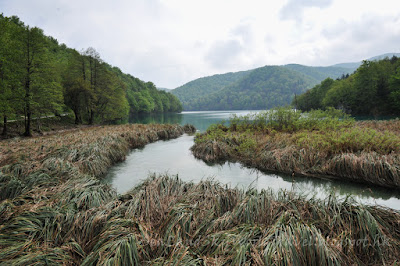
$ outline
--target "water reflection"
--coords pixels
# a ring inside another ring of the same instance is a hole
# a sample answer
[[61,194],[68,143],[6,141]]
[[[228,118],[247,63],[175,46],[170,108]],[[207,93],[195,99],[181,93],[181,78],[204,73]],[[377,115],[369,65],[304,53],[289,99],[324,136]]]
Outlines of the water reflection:
[[154,114],[139,114],[131,115],[129,118],[129,123],[152,124],[150,123],[157,124],[182,124],[182,114],[174,113],[156,113]]

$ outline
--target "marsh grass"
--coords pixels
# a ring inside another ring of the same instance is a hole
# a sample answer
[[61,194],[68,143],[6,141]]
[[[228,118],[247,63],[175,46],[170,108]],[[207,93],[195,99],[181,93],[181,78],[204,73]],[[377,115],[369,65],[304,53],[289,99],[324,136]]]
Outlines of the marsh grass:
[[[102,128],[57,136],[29,139],[12,140],[1,146],[2,151],[13,150],[2,158],[1,188],[4,193],[0,202],[0,264],[5,265],[194,265],[328,265],[351,264],[395,264],[400,256],[400,213],[389,209],[359,205],[350,198],[339,202],[333,193],[325,199],[308,199],[289,191],[278,191],[230,188],[212,180],[204,180],[196,184],[183,182],[178,177],[162,176],[151,176],[127,193],[120,195],[97,178],[103,174],[103,166],[96,166],[98,160],[108,165],[123,159],[123,152],[114,150],[107,153],[106,149],[126,149],[140,146],[160,138],[169,138],[182,134],[183,129],[176,126],[136,126]],[[245,140],[239,138],[235,140],[239,144]]]
[[114,190],[98,181],[110,166],[124,159],[128,150],[143,146],[150,142],[175,138],[186,132],[191,134],[196,130],[190,124],[183,127],[176,125],[123,125],[94,127],[62,132],[58,134],[32,138],[17,138],[0,141],[0,251],[0,263],[21,265],[36,264],[74,264],[85,263],[89,264],[100,259],[94,255],[88,255],[93,250],[102,255],[101,264],[117,264],[121,262],[138,263],[137,257],[131,257],[130,252],[136,240],[135,235],[128,231],[116,240],[107,243],[107,235],[114,236],[113,232],[133,225],[131,220],[123,227],[122,223],[112,224],[120,218],[111,213],[121,204]]
[[41,192],[33,191],[13,199],[2,201],[0,208],[2,223],[0,230],[0,263],[23,265],[28,264],[108,265],[159,265],[166,264],[189,265],[246,265],[251,264],[304,265],[375,264],[394,263],[400,255],[400,214],[392,210],[355,204],[350,199],[339,203],[332,194],[324,200],[313,198],[309,200],[288,191],[273,192],[269,190],[244,190],[226,187],[212,180],[205,180],[197,184],[183,182],[176,177],[152,176],[126,194],[118,196],[108,186],[93,179],[77,179]]
[[338,177],[364,183],[374,184],[382,186],[400,188],[400,120],[357,122],[338,111],[333,109],[326,111],[314,111],[310,113],[301,113],[290,109],[278,108],[278,109],[242,118],[238,117],[233,117],[227,126],[222,124],[211,126],[205,133],[196,135],[195,144],[191,149],[195,156],[209,163],[225,161],[239,161],[249,166],[264,170],[268,170],[312,176],[321,175]]
[[150,142],[175,138],[186,132],[193,133],[193,128],[189,126],[185,128],[178,125],[157,125],[127,125],[94,127],[47,136],[31,138],[4,140],[0,142],[0,165],[1,169],[0,178],[0,199],[12,198],[34,187],[49,184],[55,185],[59,182],[87,175],[99,177],[105,174],[111,165],[123,160],[130,149],[141,147]]

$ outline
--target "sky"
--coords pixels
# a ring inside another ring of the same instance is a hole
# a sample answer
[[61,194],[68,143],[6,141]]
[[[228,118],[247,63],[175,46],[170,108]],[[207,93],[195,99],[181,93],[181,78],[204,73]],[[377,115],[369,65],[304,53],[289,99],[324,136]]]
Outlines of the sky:
[[7,16],[17,15],[27,25],[40,27],[44,32],[70,47],[80,51],[89,47],[95,48],[105,62],[118,67],[124,72],[146,81],[152,81],[158,87],[173,89],[197,78],[217,74],[251,69],[267,65],[280,65],[294,63],[316,66],[324,66],[347,62],[357,62],[383,53],[400,52],[400,0],[394,0],[241,0],[0,0],[0,12]]

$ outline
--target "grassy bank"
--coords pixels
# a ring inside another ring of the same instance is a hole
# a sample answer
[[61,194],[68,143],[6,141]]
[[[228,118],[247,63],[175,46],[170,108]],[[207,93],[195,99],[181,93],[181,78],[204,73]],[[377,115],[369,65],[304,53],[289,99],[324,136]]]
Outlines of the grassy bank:
[[180,136],[185,130],[192,132],[194,128],[169,125],[126,125],[89,128],[61,134],[27,139],[14,139],[0,142],[1,165],[0,182],[0,264],[13,265],[49,264],[54,265],[160,265],[164,264],[189,265],[239,265],[258,264],[295,265],[392,264],[400,257],[400,213],[388,209],[358,205],[349,199],[344,202],[337,202],[333,194],[323,200],[315,199],[307,200],[293,193],[282,191],[278,192],[232,189],[213,181],[204,181],[198,184],[184,183],[176,177],[152,176],[126,194],[120,195],[99,180],[110,165],[123,159],[129,149],[142,146],[158,139],[166,139]]
[[228,126],[220,124],[212,126],[204,133],[197,136],[192,151],[195,156],[209,162],[230,161],[239,161],[249,166],[264,170],[268,170],[309,176],[320,175],[389,187],[400,188],[400,120],[380,121],[369,121],[357,122],[337,110],[317,111],[302,114],[289,109],[278,109],[271,112],[267,112],[242,118],[232,118]]

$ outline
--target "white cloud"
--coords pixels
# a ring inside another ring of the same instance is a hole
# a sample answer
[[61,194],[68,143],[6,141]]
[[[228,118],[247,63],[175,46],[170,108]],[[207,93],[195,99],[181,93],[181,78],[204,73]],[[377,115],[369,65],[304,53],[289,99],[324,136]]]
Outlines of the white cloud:
[[205,58],[214,68],[221,69],[225,69],[235,64],[237,59],[243,51],[243,47],[239,40],[232,39],[231,40],[217,41],[211,46],[210,51],[206,54]]
[[17,15],[27,24],[40,27],[49,35],[78,50],[91,46],[95,48],[106,62],[119,67],[124,71],[147,81],[153,81],[157,86],[174,88],[198,77],[231,71],[244,70],[269,64],[299,63],[303,64],[324,65],[359,60],[382,53],[391,52],[399,52],[400,34],[400,2],[393,0],[370,1],[326,0],[297,0],[277,1],[255,0],[112,0],[85,1],[71,0],[0,0],[0,9],[6,16]]
[[333,1],[334,0],[288,0],[288,1],[285,6],[281,9],[280,13],[280,17],[283,19],[292,19],[298,21],[298,22],[302,20],[303,14],[304,9],[313,7],[320,8],[325,8],[331,5]]

